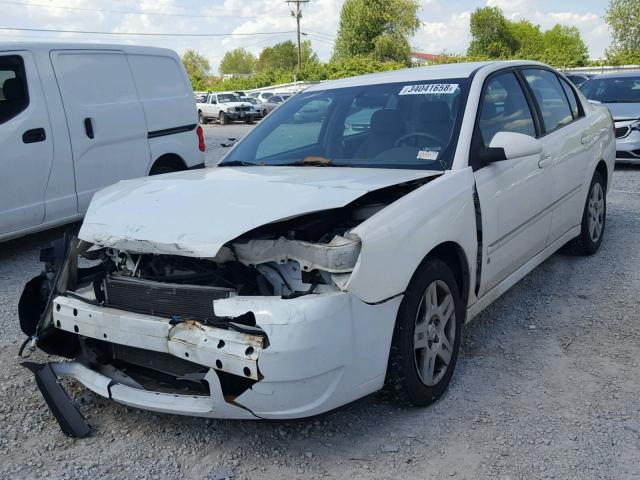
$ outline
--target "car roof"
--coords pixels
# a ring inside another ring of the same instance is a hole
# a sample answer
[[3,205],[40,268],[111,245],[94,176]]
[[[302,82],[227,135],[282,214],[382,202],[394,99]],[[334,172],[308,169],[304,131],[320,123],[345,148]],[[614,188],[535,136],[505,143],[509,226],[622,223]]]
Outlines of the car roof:
[[640,76],[640,70],[636,70],[634,71],[625,71],[621,72],[609,73],[598,74],[590,78],[593,79],[613,78],[630,77],[636,77]]
[[324,82],[312,86],[306,89],[305,92],[316,91],[338,88],[343,88],[356,86],[417,81],[425,81],[452,78],[469,78],[476,72],[483,70],[491,71],[512,66],[524,66],[528,65],[541,66],[547,66],[538,62],[519,60],[509,60],[507,61],[463,62],[459,63],[435,65],[423,67],[416,67],[369,74]]

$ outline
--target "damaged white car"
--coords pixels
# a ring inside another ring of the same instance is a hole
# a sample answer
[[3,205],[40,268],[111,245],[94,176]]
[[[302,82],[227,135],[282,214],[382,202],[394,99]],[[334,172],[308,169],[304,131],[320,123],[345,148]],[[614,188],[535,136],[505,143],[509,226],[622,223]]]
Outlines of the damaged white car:
[[[28,338],[22,353],[37,348],[73,361],[42,364],[27,363],[66,434],[83,437],[90,429],[56,379],[71,376],[93,392],[130,406],[173,414],[242,419],[292,419],[320,414],[377,391],[387,383],[403,401],[420,406],[430,404],[444,392],[455,368],[463,325],[564,244],[581,254],[595,254],[603,239],[607,194],[614,168],[615,142],[611,117],[605,108],[591,105],[563,76],[544,65],[522,61],[460,64],[395,71],[318,84],[289,100],[234,146],[217,168],[123,181],[94,195],[77,241],[71,237],[42,252],[46,270],[27,285],[20,302],[21,325]],[[310,103],[320,113],[300,115]]]

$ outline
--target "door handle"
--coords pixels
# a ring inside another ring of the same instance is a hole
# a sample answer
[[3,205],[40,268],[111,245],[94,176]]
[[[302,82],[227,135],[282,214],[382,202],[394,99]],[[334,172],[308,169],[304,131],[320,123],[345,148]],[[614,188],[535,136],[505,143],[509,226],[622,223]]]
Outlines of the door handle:
[[581,138],[581,142],[582,144],[586,144],[590,143],[593,137],[589,135],[583,135]]
[[23,143],[27,144],[41,142],[46,140],[46,133],[44,128],[34,128],[36,129],[31,129],[24,132],[22,136]]
[[88,138],[93,139],[94,137],[94,132],[93,128],[92,119],[88,117],[84,119],[84,125],[86,134]]
[[538,161],[538,164],[539,168],[544,168],[552,164],[552,158],[551,154],[546,154],[544,155],[543,155],[542,159]]

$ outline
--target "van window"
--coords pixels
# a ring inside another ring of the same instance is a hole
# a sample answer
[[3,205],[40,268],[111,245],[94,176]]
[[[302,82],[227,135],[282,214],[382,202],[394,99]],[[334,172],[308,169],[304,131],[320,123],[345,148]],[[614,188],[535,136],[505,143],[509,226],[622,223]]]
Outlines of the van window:
[[485,147],[488,147],[494,135],[501,131],[520,133],[535,137],[536,133],[532,114],[520,85],[514,74],[510,72],[496,76],[489,83],[485,89],[479,123],[479,128]]
[[555,130],[571,122],[573,118],[568,100],[556,75],[550,71],[546,70],[532,69],[527,69],[523,71],[526,80],[532,89],[542,114],[545,132],[549,132]]
[[139,95],[142,100],[176,97],[182,97],[191,90],[191,86],[186,84],[180,66],[173,58],[166,56],[127,54],[134,76]]
[[26,109],[29,103],[28,90],[23,60],[20,56],[14,55],[8,56],[0,56],[0,124],[4,123],[17,115]]

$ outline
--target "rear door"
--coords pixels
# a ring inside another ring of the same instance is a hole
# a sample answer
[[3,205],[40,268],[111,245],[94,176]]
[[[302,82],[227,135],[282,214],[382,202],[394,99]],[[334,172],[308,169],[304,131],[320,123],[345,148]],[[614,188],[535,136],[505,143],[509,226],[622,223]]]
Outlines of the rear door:
[[39,77],[34,59],[30,52],[0,52],[0,236],[41,224],[44,220],[45,210],[44,198],[53,160],[53,145],[51,135],[50,122]]
[[543,164],[553,172],[554,186],[552,197],[552,222],[549,243],[555,241],[572,228],[580,224],[584,200],[579,193],[589,166],[596,135],[589,134],[588,121],[581,110],[572,87],[550,70],[534,68],[525,68],[523,74],[535,100],[540,113],[543,131],[541,138],[543,149]]
[[71,140],[79,211],[85,212],[93,195],[97,190],[123,179],[143,176],[147,174],[150,163],[150,152],[148,142],[148,130],[143,110],[126,56],[122,51],[96,50],[53,50],[50,55],[61,94]]

